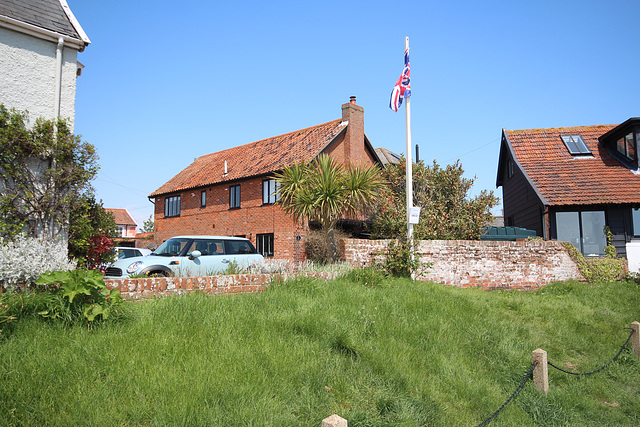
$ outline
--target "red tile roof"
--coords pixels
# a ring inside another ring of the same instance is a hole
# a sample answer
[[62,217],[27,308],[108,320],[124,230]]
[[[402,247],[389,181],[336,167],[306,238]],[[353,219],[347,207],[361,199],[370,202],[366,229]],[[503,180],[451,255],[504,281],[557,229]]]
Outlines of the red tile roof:
[[117,209],[105,208],[105,211],[110,212],[114,215],[116,225],[132,225],[136,226],[137,225],[126,209]]
[[[199,157],[190,165],[148,196],[155,197],[160,195],[237,179],[266,174],[280,170],[283,166],[292,164],[299,161],[309,162],[319,155],[346,127],[346,123],[339,119],[330,122],[221,151]],[[224,165],[227,161],[227,175],[224,174]]]
[[[597,139],[617,125],[598,125],[594,126],[568,127],[546,129],[504,130],[517,161],[548,205],[570,205],[640,203],[640,176],[636,175],[608,152],[606,148]],[[561,139],[560,135],[580,135],[594,156],[572,156]]]

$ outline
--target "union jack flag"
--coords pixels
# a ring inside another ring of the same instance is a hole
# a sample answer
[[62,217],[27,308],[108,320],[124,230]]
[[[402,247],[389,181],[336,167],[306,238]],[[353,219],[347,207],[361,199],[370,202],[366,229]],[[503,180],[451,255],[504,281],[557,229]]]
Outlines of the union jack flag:
[[404,53],[404,68],[400,77],[392,90],[390,102],[390,108],[396,113],[401,106],[403,99],[411,97],[410,75],[409,48],[407,48]]

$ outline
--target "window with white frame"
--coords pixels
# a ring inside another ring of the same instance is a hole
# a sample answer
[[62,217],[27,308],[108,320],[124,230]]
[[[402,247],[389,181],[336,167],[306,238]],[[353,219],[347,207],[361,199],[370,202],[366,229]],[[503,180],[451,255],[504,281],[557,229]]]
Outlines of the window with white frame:
[[263,204],[274,204],[279,200],[280,196],[278,192],[280,187],[280,183],[274,179],[268,179],[262,181],[262,188]]
[[202,190],[201,193],[201,207],[206,207],[206,190]]

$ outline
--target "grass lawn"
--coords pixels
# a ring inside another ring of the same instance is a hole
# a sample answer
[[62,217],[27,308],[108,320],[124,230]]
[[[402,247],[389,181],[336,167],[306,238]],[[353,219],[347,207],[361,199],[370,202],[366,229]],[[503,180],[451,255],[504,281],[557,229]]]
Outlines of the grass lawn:
[[[34,319],[21,321],[0,343],[0,425],[115,425],[320,426],[321,420],[335,413],[347,419],[350,426],[474,426],[490,416],[511,395],[531,366],[531,352],[539,347],[547,351],[551,363],[581,372],[594,370],[613,358],[629,335],[629,323],[640,319],[640,287],[632,283],[595,284],[559,283],[535,292],[486,292],[404,280],[389,280],[374,289],[342,279],[329,282],[301,279],[278,284],[262,294],[225,296],[195,294],[126,304],[133,315],[131,321],[106,325],[90,331],[80,326],[66,327]],[[499,426],[572,425],[640,425],[640,364],[627,349],[616,362],[597,374],[578,378],[550,369],[550,394],[545,398],[529,380],[517,396],[489,425]]]

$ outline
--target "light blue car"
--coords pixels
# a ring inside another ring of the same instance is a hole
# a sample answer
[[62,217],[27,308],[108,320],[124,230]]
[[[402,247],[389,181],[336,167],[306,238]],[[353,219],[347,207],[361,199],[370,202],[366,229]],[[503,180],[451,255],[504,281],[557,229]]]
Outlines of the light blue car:
[[218,274],[224,272],[230,264],[236,263],[238,267],[245,268],[264,261],[263,256],[257,253],[255,248],[248,239],[244,238],[221,236],[176,236],[166,241],[149,255],[122,259],[117,261],[106,269],[105,279],[119,279],[128,278],[132,275],[141,276],[206,276]]

